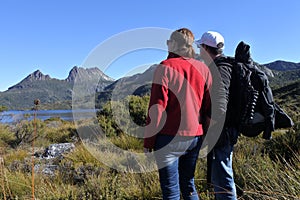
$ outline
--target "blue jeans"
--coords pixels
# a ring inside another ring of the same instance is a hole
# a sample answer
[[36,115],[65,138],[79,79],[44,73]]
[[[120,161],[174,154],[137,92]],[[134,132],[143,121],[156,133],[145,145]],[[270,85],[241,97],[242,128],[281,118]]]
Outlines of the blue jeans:
[[237,198],[236,192],[236,188],[233,175],[232,163],[233,149],[235,142],[231,142],[237,140],[238,134],[237,130],[233,128],[229,128],[222,131],[227,131],[229,138],[223,145],[215,147],[213,149],[209,154],[208,158],[208,162],[210,162],[211,177],[211,182],[214,188],[215,196],[216,200],[236,200]]
[[167,135],[159,134],[156,139],[155,149],[154,153],[158,167],[160,184],[162,189],[163,199],[170,199],[175,200],[180,199],[180,191],[183,198],[187,200],[198,200],[199,198],[194,183],[194,174],[197,160],[201,146],[202,142],[202,137],[192,137],[176,136],[176,137]]

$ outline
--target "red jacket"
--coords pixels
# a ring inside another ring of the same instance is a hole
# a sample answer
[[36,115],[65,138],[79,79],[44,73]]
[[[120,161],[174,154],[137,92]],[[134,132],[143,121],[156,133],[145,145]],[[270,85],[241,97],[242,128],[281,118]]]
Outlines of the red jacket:
[[170,58],[165,60],[158,65],[154,74],[149,105],[147,124],[145,132],[144,147],[153,149],[157,133],[175,136],[177,134],[181,136],[199,136],[204,134],[204,128],[208,128],[208,124],[203,124],[205,119],[210,116],[210,107],[211,109],[209,90],[212,83],[212,78],[208,67],[203,63],[194,59],[188,58],[179,57],[175,58]]

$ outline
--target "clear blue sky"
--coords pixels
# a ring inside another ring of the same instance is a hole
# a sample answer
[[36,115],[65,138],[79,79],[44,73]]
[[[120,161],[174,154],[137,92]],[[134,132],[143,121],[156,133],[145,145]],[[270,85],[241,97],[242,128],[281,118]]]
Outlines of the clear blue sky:
[[[299,62],[300,28],[299,24],[300,16],[300,1],[258,0],[247,1],[233,0],[220,0],[214,1],[192,0],[188,1],[176,0],[154,0],[150,1],[134,0],[123,1],[119,0],[109,0],[105,1],[97,0],[78,1],[74,0],[3,0],[0,4],[0,64],[1,68],[0,79],[0,92],[5,90],[19,82],[32,72],[38,69],[54,78],[65,79],[73,66],[80,66],[95,47],[114,35],[133,29],[147,27],[160,27],[174,30],[182,27],[186,27],[192,30],[198,39],[204,31],[213,30],[219,31],[225,38],[225,54],[233,55],[234,49],[240,40],[243,40],[251,45],[253,59],[263,64],[278,60]],[[104,72],[113,78],[120,78],[132,64],[139,65],[151,62],[155,63],[165,58],[166,53],[162,51],[157,51],[148,55],[137,54],[118,61],[119,67]]]

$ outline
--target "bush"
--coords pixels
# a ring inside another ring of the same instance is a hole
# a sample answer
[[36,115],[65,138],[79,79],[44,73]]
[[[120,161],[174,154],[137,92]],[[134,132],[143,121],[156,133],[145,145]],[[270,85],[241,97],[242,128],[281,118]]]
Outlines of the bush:
[[11,146],[13,146],[16,140],[15,132],[14,134],[9,127],[5,125],[0,124],[0,147]]
[[14,128],[16,139],[15,144],[16,146],[22,144],[24,145],[32,143],[33,140],[35,140],[40,137],[43,136],[45,127],[46,127],[44,122],[38,119],[30,121],[26,121],[24,120],[17,124],[15,130]]
[[272,160],[275,161],[279,160],[285,163],[286,161],[290,163],[300,154],[300,129],[297,128],[297,130],[293,130],[285,131],[287,132],[276,137],[272,140],[265,143],[266,147],[266,151],[269,155]]
[[149,99],[149,96],[142,97],[136,96],[129,96],[121,101],[111,101],[104,105],[101,111],[97,113],[99,123],[101,127],[107,136],[111,137],[112,136],[117,136],[122,133],[135,136],[140,133],[138,132],[140,128],[146,125],[146,117]]

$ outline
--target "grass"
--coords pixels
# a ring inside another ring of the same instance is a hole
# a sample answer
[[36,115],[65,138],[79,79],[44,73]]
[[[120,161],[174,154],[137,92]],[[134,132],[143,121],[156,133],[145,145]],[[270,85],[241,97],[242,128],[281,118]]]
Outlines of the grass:
[[[161,199],[161,192],[159,184],[157,171],[141,173],[130,173],[130,168],[126,167],[126,157],[118,156],[109,148],[104,151],[97,151],[101,147],[89,146],[88,142],[82,141],[77,138],[75,126],[71,123],[47,121],[39,124],[40,130],[36,139],[38,146],[42,148],[51,143],[66,142],[74,142],[76,146],[75,150],[65,155],[63,160],[54,160],[52,164],[57,164],[59,168],[54,176],[48,176],[41,174],[35,174],[35,195],[37,199],[85,200],[104,199]],[[300,147],[299,143],[300,127],[298,123],[292,130],[282,130],[275,132],[273,140],[266,142],[261,137],[253,138],[241,137],[235,147],[234,156],[234,169],[239,198],[245,200],[286,199],[293,200],[300,199]],[[31,123],[24,123],[16,128],[0,125],[0,140],[1,148],[0,157],[4,160],[0,166],[0,199],[31,199],[30,137]],[[213,194],[206,184],[206,158],[200,158],[197,164],[197,169],[195,177],[196,186],[202,199],[207,200],[213,198]],[[111,137],[108,141],[122,149],[138,153],[142,153],[142,140],[123,134]],[[103,159],[116,160],[116,167],[122,167],[123,171],[116,170],[107,166]],[[15,136],[15,131],[24,136],[21,141]],[[102,150],[106,148],[104,143],[100,143]],[[138,167],[148,167],[144,162],[144,166],[140,165]],[[19,145],[14,144],[19,141]]]
[[[300,199],[300,170],[299,172],[300,163],[299,154],[295,154],[289,161],[285,160],[280,154],[277,154],[277,159],[272,158],[269,153],[266,153],[265,149],[268,145],[263,141],[257,138],[251,141],[249,139],[243,138],[239,142],[235,151],[234,158],[234,167],[236,178],[236,182],[241,194],[240,199]],[[282,148],[288,148],[283,143]],[[277,138],[274,138],[274,143],[276,143]],[[273,142],[268,142],[269,144]]]

